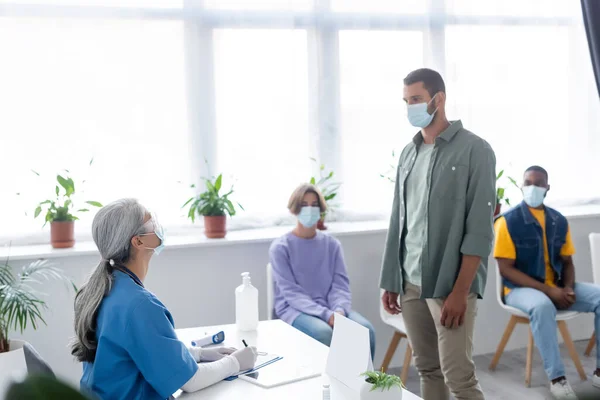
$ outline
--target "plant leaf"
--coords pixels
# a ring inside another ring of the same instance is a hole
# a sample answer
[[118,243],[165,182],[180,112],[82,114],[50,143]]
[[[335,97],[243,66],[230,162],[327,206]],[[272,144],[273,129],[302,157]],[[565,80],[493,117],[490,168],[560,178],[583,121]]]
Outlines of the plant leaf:
[[89,212],[89,209],[84,208],[82,209],[78,209],[77,212]]
[[34,214],[34,218],[37,218],[41,212],[42,210],[41,206],[38,206],[35,210]]
[[310,184],[315,185],[316,183],[316,181],[314,177],[311,177],[310,182]]
[[31,170],[35,175],[40,176],[40,174],[34,170],[33,169]]
[[220,174],[217,178],[214,185],[215,188],[218,192],[221,188],[222,182],[222,174]]
[[504,173],[504,170],[501,170],[497,175],[496,180],[500,179]]
[[57,175],[57,180],[61,187],[62,186],[67,192],[70,190],[70,186],[68,180],[61,176],[62,175]]
[[182,208],[186,207],[189,203],[193,201],[195,197],[192,197],[186,201],[181,207]]
[[96,201],[87,201],[84,203],[86,203],[93,206],[101,208],[102,207],[104,206],[100,203]]

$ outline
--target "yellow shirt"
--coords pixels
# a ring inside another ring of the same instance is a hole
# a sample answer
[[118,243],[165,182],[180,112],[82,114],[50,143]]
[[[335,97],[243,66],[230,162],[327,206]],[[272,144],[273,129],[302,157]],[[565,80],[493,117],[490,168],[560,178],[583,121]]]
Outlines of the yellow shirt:
[[[495,223],[495,234],[494,257],[497,258],[516,259],[516,249],[507,227],[506,221],[504,217],[499,217]],[[546,272],[545,283],[550,286],[555,286],[555,274],[550,262],[546,235],[545,222],[545,214],[544,210],[529,208],[530,211],[542,228],[544,248],[544,256],[546,268]],[[570,256],[575,254],[575,249],[572,241],[570,227],[567,232],[566,240],[560,251],[560,256]],[[505,296],[511,291],[506,286],[503,291]]]

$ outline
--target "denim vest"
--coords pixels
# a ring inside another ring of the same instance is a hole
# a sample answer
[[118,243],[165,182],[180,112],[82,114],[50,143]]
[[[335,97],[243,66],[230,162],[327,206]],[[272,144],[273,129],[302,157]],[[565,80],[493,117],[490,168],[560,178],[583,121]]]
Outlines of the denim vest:
[[[508,230],[516,249],[516,255],[515,268],[544,284],[546,275],[542,228],[530,211],[526,203],[523,202],[504,214]],[[547,243],[550,263],[555,273],[555,282],[560,286],[563,265],[560,255],[561,248],[565,245],[568,229],[568,223],[566,218],[557,211],[545,206],[545,219]],[[518,286],[504,278],[504,285],[511,289]]]

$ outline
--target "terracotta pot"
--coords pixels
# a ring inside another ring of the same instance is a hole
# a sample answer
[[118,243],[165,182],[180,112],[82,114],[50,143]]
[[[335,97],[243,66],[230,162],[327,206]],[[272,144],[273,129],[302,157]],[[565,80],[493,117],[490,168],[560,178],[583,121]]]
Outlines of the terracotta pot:
[[226,235],[226,216],[204,216],[204,220],[205,234],[207,238],[224,238]]
[[320,230],[325,230],[329,229],[325,226],[324,222],[324,218],[323,218],[319,220],[317,224],[317,229]]
[[4,353],[0,353],[0,398],[4,398],[5,392],[9,385],[15,381],[18,381],[24,378],[27,374],[27,368],[23,348],[24,342],[21,340],[9,340],[9,351]]
[[401,400],[403,396],[403,392],[401,388],[397,386],[393,386],[388,390],[383,390],[379,389],[377,390],[371,391],[372,386],[373,385],[365,381],[361,387],[360,394],[360,400]]
[[53,248],[69,248],[73,247],[75,243],[74,234],[74,221],[56,221],[51,223],[51,244]]
[[499,214],[500,216],[501,210],[501,204],[496,204],[494,214],[494,218],[496,218]]

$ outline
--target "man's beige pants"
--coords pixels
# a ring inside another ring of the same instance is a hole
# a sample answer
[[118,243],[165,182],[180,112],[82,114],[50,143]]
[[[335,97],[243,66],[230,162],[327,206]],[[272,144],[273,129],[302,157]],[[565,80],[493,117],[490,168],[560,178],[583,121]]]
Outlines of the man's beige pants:
[[404,295],[401,296],[401,306],[409,341],[414,351],[414,362],[420,376],[421,384],[421,396],[425,400],[449,400],[449,391],[458,400],[483,400],[484,396],[477,379],[472,358],[474,324],[477,306],[477,297],[474,293],[469,295],[467,309],[462,326],[454,329],[445,328],[440,322],[443,299],[420,299],[421,292],[419,287],[405,282]]

